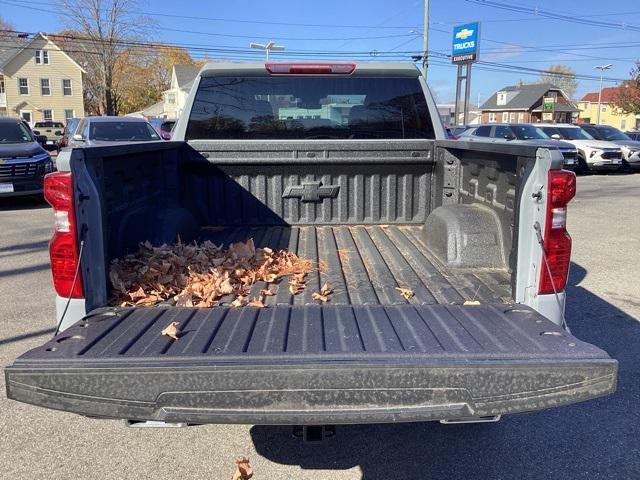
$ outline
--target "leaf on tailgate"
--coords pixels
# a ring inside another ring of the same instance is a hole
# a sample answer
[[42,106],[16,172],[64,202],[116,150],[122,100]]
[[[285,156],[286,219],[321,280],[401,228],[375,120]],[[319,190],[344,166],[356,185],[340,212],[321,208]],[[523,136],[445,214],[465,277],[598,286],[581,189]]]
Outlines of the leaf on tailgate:
[[329,301],[328,295],[332,294],[332,290],[329,286],[328,283],[326,283],[321,287],[320,292],[316,292],[312,294],[312,299],[325,303]]
[[396,286],[396,290],[398,290],[403,297],[408,300],[414,297],[415,294],[413,290],[407,288],[397,287]]
[[292,295],[296,295],[303,291],[304,289],[304,284],[303,286],[290,284],[289,286],[289,290]]
[[247,304],[245,297],[239,296],[234,300],[230,303],[231,308],[232,307],[241,307]]
[[178,328],[179,322],[173,321],[175,322],[172,322],[166,327],[161,331],[161,335],[170,337],[174,340],[178,340],[181,332]]
[[481,302],[477,300],[467,300],[462,304],[465,305],[481,305]]
[[260,295],[263,296],[272,296],[276,293],[269,289],[263,289],[261,290],[260,291]]
[[259,308],[265,308],[266,306],[261,299],[257,298],[254,298],[254,299],[247,303],[247,306]]

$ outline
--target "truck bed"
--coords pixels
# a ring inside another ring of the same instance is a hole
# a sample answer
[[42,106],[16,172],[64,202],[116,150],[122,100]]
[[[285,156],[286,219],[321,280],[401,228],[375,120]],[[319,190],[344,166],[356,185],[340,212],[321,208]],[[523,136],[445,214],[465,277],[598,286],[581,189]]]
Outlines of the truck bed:
[[[483,303],[512,303],[510,276],[506,269],[448,269],[429,252],[424,242],[424,226],[378,225],[374,226],[319,226],[240,228],[229,228],[219,231],[202,230],[201,239],[209,239],[218,245],[253,239],[257,247],[285,248],[315,262],[319,270],[307,276],[307,288],[300,294],[291,296],[286,281],[271,289],[278,293],[265,299],[267,305],[294,305],[317,304],[311,297],[326,281],[333,290],[330,300],[331,305],[394,305],[407,303],[421,305],[448,304],[461,304],[468,300],[477,300]],[[396,288],[410,288],[416,295],[406,301]],[[263,282],[252,287],[250,297],[257,297],[260,290],[267,287]]]

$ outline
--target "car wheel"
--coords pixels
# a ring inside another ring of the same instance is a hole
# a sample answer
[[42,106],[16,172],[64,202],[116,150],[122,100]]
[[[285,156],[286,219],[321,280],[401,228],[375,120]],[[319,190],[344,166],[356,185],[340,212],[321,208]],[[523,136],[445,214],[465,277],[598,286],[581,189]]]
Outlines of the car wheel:
[[584,175],[592,173],[591,172],[591,171],[585,159],[585,158],[580,155],[578,157],[578,161],[577,172]]

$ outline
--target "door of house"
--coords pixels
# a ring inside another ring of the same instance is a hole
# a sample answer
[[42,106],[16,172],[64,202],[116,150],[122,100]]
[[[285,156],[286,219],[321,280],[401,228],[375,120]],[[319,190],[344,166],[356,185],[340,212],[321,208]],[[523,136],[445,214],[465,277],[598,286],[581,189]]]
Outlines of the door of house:
[[20,110],[20,117],[32,126],[32,111],[28,110]]

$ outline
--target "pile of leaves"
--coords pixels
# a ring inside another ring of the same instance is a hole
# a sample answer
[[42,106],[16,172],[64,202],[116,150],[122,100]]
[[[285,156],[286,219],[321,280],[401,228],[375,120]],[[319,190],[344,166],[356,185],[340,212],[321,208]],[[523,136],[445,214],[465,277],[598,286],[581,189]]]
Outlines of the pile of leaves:
[[[264,307],[264,297],[275,293],[269,288],[261,289],[259,297],[248,299],[251,287],[258,282],[274,283],[289,275],[289,290],[294,296],[305,289],[305,276],[319,267],[313,262],[286,250],[274,250],[266,247],[256,248],[252,239],[245,242],[234,243],[225,248],[209,241],[189,243],[178,242],[155,247],[148,242],[141,243],[138,252],[112,261],[109,274],[114,293],[114,303],[123,306],[153,306],[163,303],[187,307],[212,307],[220,305],[224,296],[230,306],[248,306]],[[325,284],[315,299],[322,302],[327,302],[331,289]]]

